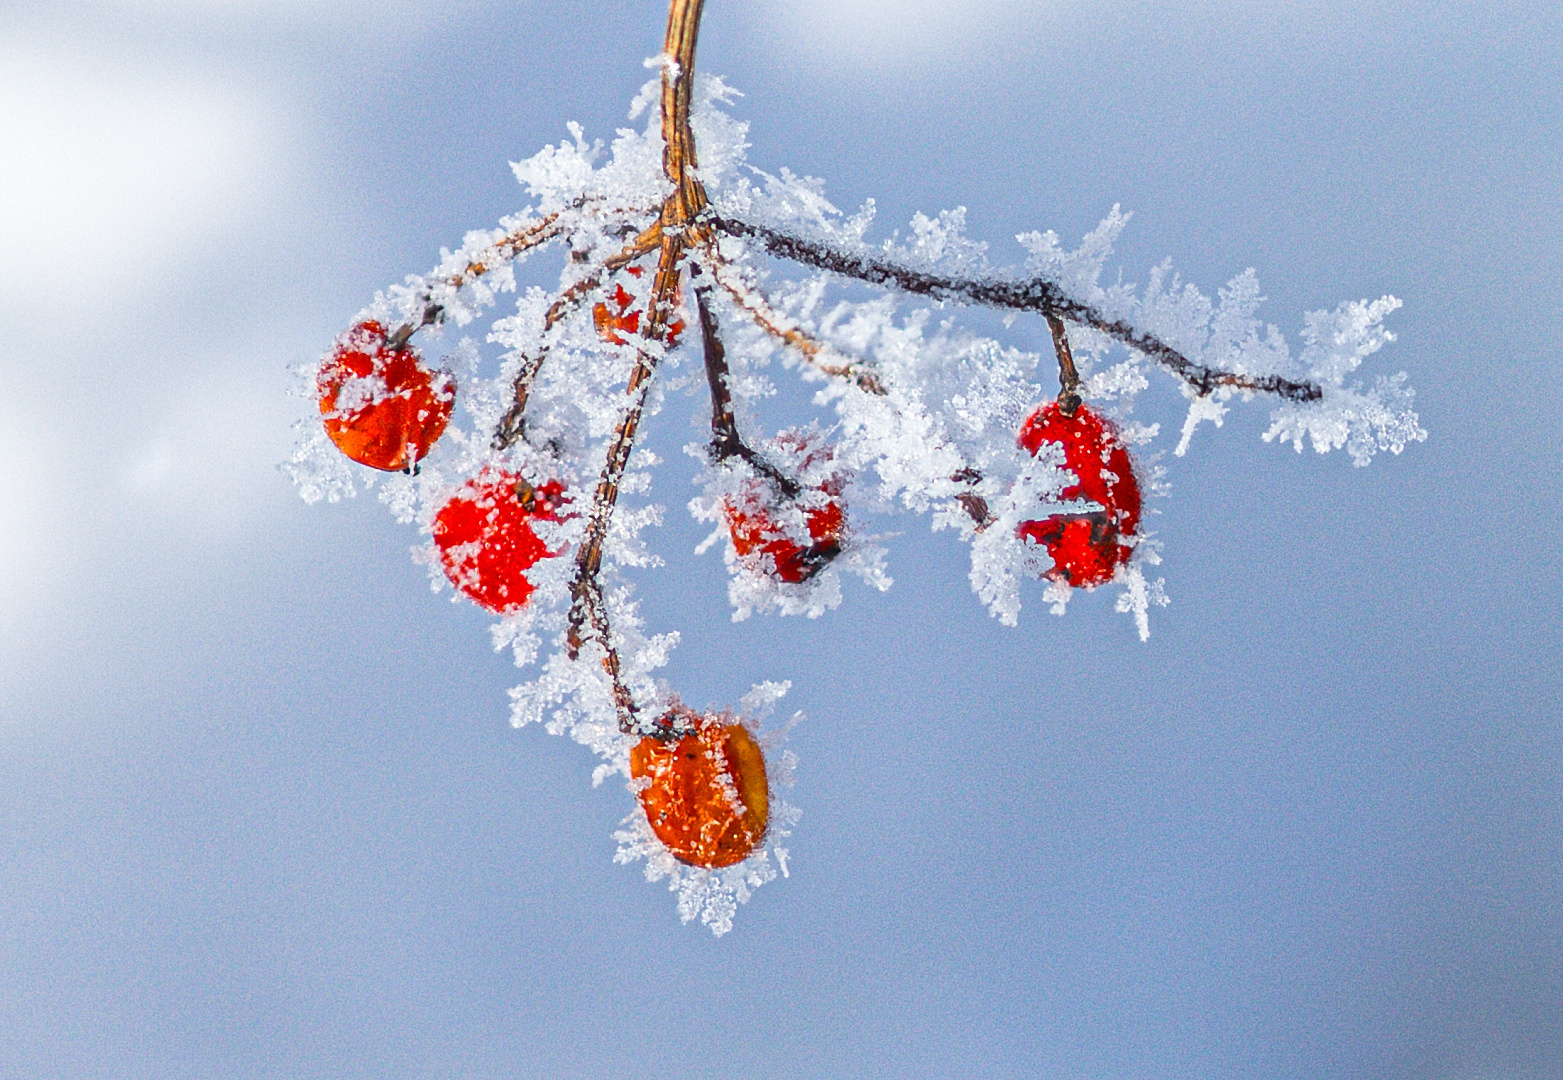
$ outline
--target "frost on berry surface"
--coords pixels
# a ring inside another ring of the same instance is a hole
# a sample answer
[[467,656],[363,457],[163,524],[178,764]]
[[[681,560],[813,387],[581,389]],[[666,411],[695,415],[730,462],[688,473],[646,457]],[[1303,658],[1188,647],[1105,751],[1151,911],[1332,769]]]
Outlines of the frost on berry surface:
[[[718,937],[731,930],[738,906],[748,901],[759,886],[789,875],[787,840],[801,817],[801,811],[777,796],[780,791],[793,786],[798,760],[785,743],[789,732],[805,718],[798,712],[777,728],[760,730],[760,721],[772,714],[775,704],[790,690],[790,683],[769,681],[755,686],[740,702],[741,717],[722,714],[721,723],[742,722],[764,751],[770,798],[769,824],[763,841],[744,860],[727,867],[709,869],[682,864],[654,834],[644,813],[637,809],[626,817],[612,837],[619,843],[614,862],[629,863],[644,860],[644,875],[649,882],[667,881],[669,890],[675,894],[678,914],[684,923],[698,919]],[[627,785],[633,794],[637,781],[630,780]]]
[[[669,395],[704,395],[710,374],[699,302],[726,348],[722,383],[733,431],[687,447],[698,471],[689,512],[712,529],[701,552],[721,551],[735,620],[758,614],[820,616],[845,601],[844,581],[890,588],[884,519],[911,511],[969,544],[972,592],[1003,624],[1016,625],[1029,598],[1062,615],[1075,592],[1020,527],[1055,513],[1086,515],[1103,507],[1061,495],[1077,481],[1054,443],[1028,454],[1016,438],[1029,413],[1058,392],[1061,359],[1025,350],[967,311],[984,305],[1049,330],[1029,297],[1045,296],[1067,326],[1081,397],[1116,427],[1144,494],[1165,496],[1165,452],[1180,458],[1236,404],[1265,396],[1272,414],[1264,440],[1345,452],[1356,465],[1424,438],[1404,375],[1358,377],[1358,368],[1393,338],[1383,324],[1399,300],[1356,301],[1304,316],[1299,348],[1258,315],[1263,295],[1250,269],[1207,296],[1165,262],[1135,280],[1109,263],[1130,217],[1116,206],[1076,245],[1047,230],[1018,235],[1017,268],[996,263],[988,245],[967,236],[965,208],[916,215],[902,231],[878,232],[874,202],[845,213],[830,202],[823,180],[749,164],[749,126],[731,114],[742,96],[718,77],[696,78],[691,117],[711,236],[679,255],[675,335],[645,332],[658,292],[658,248],[625,251],[654,224],[676,186],[665,172],[658,81],[672,61],[653,59],[658,74],[632,102],[629,126],[602,140],[570,123],[567,137],[513,166],[528,205],[378,296],[357,318],[407,330],[431,358],[447,326],[472,329],[440,362],[456,374],[457,414],[412,474],[375,474],[336,455],[312,413],[288,468],[305,500],[337,500],[374,487],[393,515],[423,532],[414,556],[428,565],[432,589],[468,603],[447,579],[430,530],[439,511],[473,476],[500,471],[563,488],[558,514],[531,524],[549,553],[524,572],[533,589],[524,604],[497,617],[491,639],[531,675],[511,691],[512,722],[571,737],[598,756],[593,782],[630,777],[627,708],[648,725],[678,702],[659,675],[680,635],[646,627],[627,570],[657,570],[661,561],[648,537],[666,511],[645,497],[661,460],[642,447],[630,453],[604,517],[600,492],[626,415],[653,426]],[[619,862],[643,860],[648,879],[669,883],[680,915],[724,934],[755,888],[788,872],[787,840],[798,811],[775,799],[765,840],[741,863],[713,871],[680,863],[654,836],[638,806],[616,834]],[[1113,603],[1148,637],[1151,610],[1166,604],[1160,540],[1141,525],[1112,571]],[[600,620],[571,648],[572,608],[580,634],[581,551],[600,519]],[[781,381],[798,378],[812,390],[815,419],[790,429],[767,426],[768,404]],[[517,264],[554,244],[566,253],[556,291],[518,285]],[[781,733],[759,733],[773,793],[789,785],[794,762]],[[752,728],[786,688],[765,683],[734,714]],[[1157,386],[1179,390],[1184,402],[1174,415],[1144,393]],[[611,300],[619,329],[607,334],[593,307]],[[632,373],[650,366],[656,376],[627,395]],[[300,392],[319,401],[312,371]]]

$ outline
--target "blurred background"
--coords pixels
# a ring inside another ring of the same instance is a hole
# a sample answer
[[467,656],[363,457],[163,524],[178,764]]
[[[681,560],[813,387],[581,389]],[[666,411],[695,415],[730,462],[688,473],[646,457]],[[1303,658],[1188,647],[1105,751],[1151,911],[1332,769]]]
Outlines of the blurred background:
[[[677,922],[670,895],[612,860],[611,832],[634,803],[618,783],[590,788],[591,757],[569,741],[509,727],[506,689],[526,676],[490,647],[483,613],[432,594],[407,549],[422,540],[370,498],[306,507],[279,470],[311,405],[287,390],[374,293],[524,202],[507,164],[564,137],[568,119],[609,140],[662,40],[661,0],[9,0],[0,14],[0,714],[0,1077],[996,1077],[1514,1080],[1563,1077],[1563,570],[1563,366],[1563,18],[1555,4],[1217,0],[709,0],[699,62],[743,90],[754,164],[824,177],[838,206],[880,201],[880,237],[914,213],[961,205],[998,262],[1020,262],[1015,232],[1052,228],[1072,243],[1118,201],[1135,214],[1116,261],[1133,281],[1166,256],[1208,293],[1254,265],[1274,321],[1295,341],[1304,311],[1389,292],[1406,301],[1368,375],[1409,370],[1429,440],[1368,467],[1261,443],[1263,405],[1201,430],[1158,509],[1171,604],[1143,646],[1105,589],[1052,618],[1033,588],[1018,630],[999,627],[968,591],[966,548],[915,518],[887,519],[896,587],[883,597],[849,583],[844,606],[820,620],[729,619],[720,557],[691,555],[704,530],[687,519],[695,398],[674,400],[650,436],[669,461],[653,489],[670,522],[653,540],[669,564],[642,582],[650,628],[684,632],[667,674],[692,703],[732,703],[760,679],[792,679],[799,775],[791,879],[761,888],[725,939]],[[1182,412],[1166,392],[1141,414],[1175,430]],[[1040,350],[1046,332],[1021,320],[1010,340]]]

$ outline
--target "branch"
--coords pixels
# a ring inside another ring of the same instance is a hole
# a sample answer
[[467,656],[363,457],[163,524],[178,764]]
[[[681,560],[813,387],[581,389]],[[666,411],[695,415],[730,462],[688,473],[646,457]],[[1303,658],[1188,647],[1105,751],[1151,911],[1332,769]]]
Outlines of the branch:
[[695,292],[701,328],[706,372],[712,400],[712,432],[711,451],[717,461],[722,462],[736,457],[748,463],[756,472],[772,482],[784,497],[790,500],[800,495],[801,486],[744,443],[738,432],[728,382],[730,374],[725,358],[725,349],[720,339],[717,321],[708,304],[709,286],[700,286]]
[[[454,290],[502,265],[514,260],[521,253],[551,241],[563,230],[559,223],[560,212],[555,212],[533,223],[519,228],[475,256],[464,269],[446,278],[444,284]],[[443,320],[445,312],[444,306],[428,297],[425,288],[424,307],[419,321],[402,324],[387,339],[388,346],[394,350],[404,347],[413,334],[423,327],[435,324]]]
[[1060,391],[1057,401],[1064,416],[1073,417],[1082,403],[1078,390],[1080,382],[1078,371],[1073,358],[1064,323],[1059,317],[1049,312],[1045,317],[1051,334],[1059,367]]
[[636,734],[640,730],[636,718],[638,710],[631,692],[622,681],[620,658],[612,642],[611,628],[600,581],[602,554],[620,486],[647,397],[652,359],[642,352],[632,375],[629,391],[632,400],[618,424],[590,508],[586,530],[576,558],[576,574],[571,586],[572,602],[568,617],[567,648],[570,659],[576,659],[583,644],[582,628],[588,625],[603,650],[602,665],[610,680],[620,729],[624,734]]
[[735,304],[749,316],[759,328],[800,353],[806,361],[824,374],[849,379],[863,391],[878,396],[885,396],[886,390],[873,371],[863,362],[846,359],[845,363],[829,363],[821,359],[835,351],[794,326],[787,325],[790,320],[773,309],[761,293],[737,280],[730,267],[716,252],[713,244],[707,251],[708,266],[714,278],[732,298]]
[[[658,247],[662,241],[661,223],[654,223],[592,273],[563,290],[545,314],[543,329],[545,335],[601,287],[605,273],[613,273]],[[524,414],[531,386],[547,357],[551,346],[545,342],[533,355],[525,357],[514,378],[512,404],[498,423],[492,442],[493,449],[502,451],[514,445],[524,435]]]
[[664,46],[664,60],[661,84],[661,129],[664,142],[663,169],[675,188],[663,206],[663,222],[672,228],[686,227],[708,207],[707,195],[695,172],[698,166],[695,140],[689,123],[694,83],[694,60],[704,0],[671,0]]
[[[605,542],[621,484],[647,400],[651,379],[663,351],[640,349],[625,391],[630,400],[616,428],[590,508],[585,534],[578,551],[567,634],[568,654],[575,659],[583,642],[582,629],[587,623],[604,651],[602,665],[610,678],[621,732],[632,735],[641,733],[632,692],[622,682],[620,660],[611,640],[611,629],[599,578]],[[642,337],[649,342],[662,341],[679,283],[679,264],[683,254],[683,232],[671,233],[653,226],[636,241],[637,245],[654,234],[661,251]]]
[[[722,345],[716,334],[716,321],[707,304],[708,286],[695,289],[706,353],[706,367],[713,403],[713,449],[720,459],[737,455],[775,483],[788,498],[796,497],[799,487],[743,443],[736,430],[727,383],[729,374]],[[827,347],[798,331],[780,329],[779,320],[757,292],[742,290],[724,279],[719,269],[712,267],[712,273],[757,324],[801,351],[812,360]],[[971,490],[955,495],[955,500],[972,519],[979,533],[994,519],[984,498]],[[887,392],[871,372],[818,365],[826,373],[851,377],[867,392],[882,396]],[[953,482],[975,486],[984,479],[979,471],[968,466],[950,477]]]
[[713,227],[732,236],[754,238],[773,255],[844,276],[941,300],[1038,313],[1087,325],[1154,359],[1205,395],[1220,385],[1246,391],[1271,393],[1295,401],[1316,401],[1322,397],[1322,389],[1315,383],[1294,381],[1275,375],[1247,376],[1199,365],[1152,334],[1112,318],[1092,306],[1069,297],[1056,283],[1040,277],[1017,281],[954,278],[913,269],[876,256],[841,252],[820,243],[763,226],[713,216],[708,219]]

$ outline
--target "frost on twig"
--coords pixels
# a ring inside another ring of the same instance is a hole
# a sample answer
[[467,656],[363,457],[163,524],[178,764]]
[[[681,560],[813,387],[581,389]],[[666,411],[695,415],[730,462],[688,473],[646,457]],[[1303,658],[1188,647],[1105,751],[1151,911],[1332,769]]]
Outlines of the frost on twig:
[[1383,318],[1401,306],[1400,300],[1386,295],[1376,301],[1347,302],[1331,312],[1318,311],[1308,314],[1303,335],[1305,346],[1298,362],[1318,380],[1324,389],[1323,399],[1310,409],[1284,403],[1275,409],[1264,440],[1290,441],[1299,453],[1306,437],[1320,454],[1343,446],[1357,466],[1368,465],[1376,451],[1387,450],[1398,455],[1409,444],[1427,439],[1413,408],[1414,390],[1407,386],[1405,373],[1377,377],[1369,388],[1358,382],[1347,386],[1346,379],[1367,358],[1395,338],[1382,325]]

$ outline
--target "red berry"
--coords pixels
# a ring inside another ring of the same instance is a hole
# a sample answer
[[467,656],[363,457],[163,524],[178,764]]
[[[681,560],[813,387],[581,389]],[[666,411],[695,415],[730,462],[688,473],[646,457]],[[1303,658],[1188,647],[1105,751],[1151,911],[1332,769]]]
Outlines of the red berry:
[[343,454],[364,465],[386,471],[406,470],[425,456],[447,426],[454,400],[454,382],[447,373],[430,373],[412,347],[387,348],[385,327],[374,320],[359,322],[341,338],[332,354],[324,360],[317,377],[319,405],[327,435]]
[[1036,408],[1022,425],[1018,442],[1034,456],[1046,441],[1063,446],[1065,465],[1079,481],[1062,489],[1061,500],[1085,499],[1100,505],[1100,511],[1055,514],[1044,520],[1022,522],[1016,535],[1045,546],[1055,565],[1047,576],[1086,589],[1109,582],[1119,566],[1128,562],[1133,549],[1121,541],[1135,534],[1141,514],[1141,496],[1128,451],[1112,424],[1082,403],[1073,416],[1066,416],[1055,402]]
[[[774,484],[756,477],[745,482],[738,492],[724,497],[721,509],[736,552],[740,557],[757,556],[766,570],[785,583],[798,584],[811,579],[842,551],[845,539],[846,519],[842,498],[843,482],[833,465],[834,450],[816,431],[788,430],[777,433],[773,444],[785,471],[799,477],[804,487],[785,503]],[[802,513],[802,530],[793,515],[781,513],[784,507],[796,506]]]
[[630,751],[631,778],[650,782],[637,793],[653,833],[681,862],[713,870],[743,861],[763,839],[768,821],[768,786],[762,752],[746,728],[738,723],[723,724],[719,717],[675,709],[673,717],[694,729],[675,740],[646,736]]
[[608,343],[621,345],[627,344],[627,339],[620,334],[633,334],[639,331],[640,310],[629,310],[634,300],[619,283],[609,298],[617,309],[617,313],[612,312],[607,303],[599,302],[593,307],[593,321],[599,336]]
[[808,542],[793,538],[775,519],[773,508],[764,500],[762,487],[749,498],[729,499],[723,503],[723,511],[736,552],[743,557],[757,552],[769,557],[774,566],[775,576],[783,582],[798,584],[811,578],[841,552],[845,520],[841,503],[832,498],[826,505],[804,509],[804,519],[808,534]]
[[535,588],[524,572],[542,559],[560,554],[549,550],[532,529],[533,520],[559,521],[564,487],[555,480],[535,488],[519,475],[501,470],[487,469],[466,483],[436,514],[431,529],[445,572],[455,586],[479,605],[498,614],[516,610],[526,603]]

